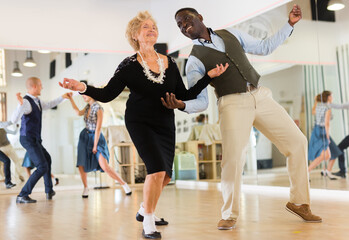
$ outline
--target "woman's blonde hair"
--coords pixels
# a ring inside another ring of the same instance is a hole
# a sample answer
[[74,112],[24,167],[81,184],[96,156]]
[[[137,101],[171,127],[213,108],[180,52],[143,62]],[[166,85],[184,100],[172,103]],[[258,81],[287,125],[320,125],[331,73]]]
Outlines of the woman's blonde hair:
[[147,20],[152,20],[155,25],[158,30],[155,19],[154,21],[154,19],[148,11],[142,11],[144,12],[139,12],[134,18],[130,20],[127,26],[126,33],[126,37],[132,47],[135,51],[138,51],[140,47],[139,44],[139,43],[135,38],[136,34],[139,32],[142,22],[146,21]]

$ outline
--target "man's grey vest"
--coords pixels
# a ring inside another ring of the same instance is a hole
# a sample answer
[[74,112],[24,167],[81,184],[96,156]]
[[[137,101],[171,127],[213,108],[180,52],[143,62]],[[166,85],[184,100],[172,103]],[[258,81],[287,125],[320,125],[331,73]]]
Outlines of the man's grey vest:
[[229,63],[229,66],[225,72],[218,77],[214,78],[211,84],[215,89],[216,94],[218,98],[229,94],[246,92],[248,82],[254,86],[257,87],[260,76],[250,63],[238,39],[232,34],[226,30],[219,30],[214,32],[223,39],[225,46],[225,53],[211,48],[199,45],[194,45],[191,54],[200,60],[205,67],[206,71],[208,71],[216,67],[216,64],[221,64]]

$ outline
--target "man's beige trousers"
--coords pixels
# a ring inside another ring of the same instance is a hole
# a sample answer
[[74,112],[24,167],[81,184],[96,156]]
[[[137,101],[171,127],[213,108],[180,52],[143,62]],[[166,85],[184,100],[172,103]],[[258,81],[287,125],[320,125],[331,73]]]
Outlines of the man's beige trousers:
[[[19,176],[22,176],[23,171],[22,162],[23,159],[20,159],[16,153],[12,145],[10,144],[8,144],[8,145],[0,147],[0,149],[4,154],[8,156],[8,158],[12,160],[12,164],[13,162],[15,165],[15,173],[16,171],[15,177],[13,173],[11,174],[14,179],[14,176],[17,181],[19,180]],[[1,168],[1,172],[3,173],[3,171]]]
[[279,151],[287,157],[287,165],[290,182],[290,202],[298,204],[310,204],[309,189],[309,180],[307,168],[307,139],[299,129],[283,107],[273,100],[271,91],[268,88],[260,87],[255,90],[250,92],[238,94],[232,94],[221,97],[218,102],[220,119],[220,126],[222,137],[223,156],[222,163],[221,186],[224,204],[221,210],[222,214],[222,219],[228,220],[235,219],[239,216],[240,196],[242,175],[246,157],[246,151],[252,125],[256,128],[275,144]]

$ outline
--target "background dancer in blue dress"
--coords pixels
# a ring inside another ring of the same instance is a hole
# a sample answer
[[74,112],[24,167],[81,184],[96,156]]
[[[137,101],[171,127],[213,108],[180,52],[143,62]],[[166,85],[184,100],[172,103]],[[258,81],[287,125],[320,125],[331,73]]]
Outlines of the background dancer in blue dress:
[[313,114],[315,114],[315,125],[312,132],[309,144],[308,158],[311,163],[308,168],[309,172],[319,165],[323,160],[329,160],[327,168],[323,172],[322,170],[322,175],[328,176],[332,181],[338,178],[331,173],[332,168],[336,158],[342,154],[342,152],[337,146],[333,140],[330,136],[330,121],[332,117],[331,109],[329,104],[331,104],[333,99],[331,91],[323,91],[321,94],[317,95],[315,103],[313,109]]
[[83,95],[83,100],[88,103],[82,110],[79,110],[72,97],[69,98],[73,108],[79,116],[83,116],[87,127],[82,130],[79,137],[78,148],[77,165],[84,187],[82,198],[88,198],[88,193],[87,172],[101,170],[107,173],[112,178],[120,183],[124,190],[126,195],[131,195],[132,191],[128,185],[109,165],[109,153],[107,144],[105,138],[101,132],[101,128],[103,119],[103,109],[99,103],[89,96]]

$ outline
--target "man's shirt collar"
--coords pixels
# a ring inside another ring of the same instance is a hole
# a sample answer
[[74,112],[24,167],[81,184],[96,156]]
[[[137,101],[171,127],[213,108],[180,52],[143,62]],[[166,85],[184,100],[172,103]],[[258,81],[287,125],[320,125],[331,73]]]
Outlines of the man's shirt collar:
[[[212,44],[212,38],[211,36],[211,40],[206,40],[202,38],[200,38],[193,40],[193,43],[196,44],[200,44],[204,46],[206,44]],[[213,35],[217,35],[211,28],[207,28],[208,32],[209,30],[210,36]]]

